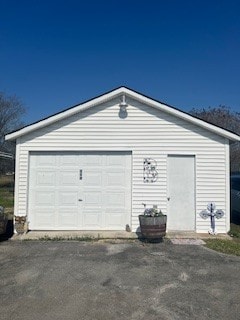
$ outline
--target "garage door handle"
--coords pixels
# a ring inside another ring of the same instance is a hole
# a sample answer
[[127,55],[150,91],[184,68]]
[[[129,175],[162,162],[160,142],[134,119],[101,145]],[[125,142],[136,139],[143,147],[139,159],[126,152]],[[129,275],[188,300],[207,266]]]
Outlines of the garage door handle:
[[78,199],[78,201],[84,201],[82,199]]
[[82,169],[80,169],[79,174],[79,179],[82,180]]

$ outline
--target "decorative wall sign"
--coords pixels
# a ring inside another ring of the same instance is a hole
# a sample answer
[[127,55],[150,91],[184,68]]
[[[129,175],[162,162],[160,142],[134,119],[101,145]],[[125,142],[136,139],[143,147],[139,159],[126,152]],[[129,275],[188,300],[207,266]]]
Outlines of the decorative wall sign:
[[145,158],[143,162],[143,179],[145,183],[152,183],[157,181],[158,175],[157,168],[157,164],[156,160],[155,160],[151,158]]

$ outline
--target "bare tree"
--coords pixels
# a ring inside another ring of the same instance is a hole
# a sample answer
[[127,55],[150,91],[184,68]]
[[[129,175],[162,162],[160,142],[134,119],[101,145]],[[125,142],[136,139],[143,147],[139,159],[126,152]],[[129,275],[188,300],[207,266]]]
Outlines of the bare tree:
[[[200,109],[194,108],[190,110],[190,114],[225,129],[233,132],[240,135],[240,113],[232,111],[230,107],[220,105],[219,107],[215,107],[201,108]],[[240,142],[232,143],[230,147],[231,161],[231,171],[240,171]]]
[[[25,109],[22,103],[19,98],[14,95],[12,96],[8,96],[1,92],[0,93],[0,152],[5,152],[13,154],[15,150],[15,145],[11,142],[5,141],[5,135],[10,132],[18,129],[23,126],[22,118],[25,113]],[[0,159],[0,172],[6,171],[7,169],[12,167],[11,161]]]

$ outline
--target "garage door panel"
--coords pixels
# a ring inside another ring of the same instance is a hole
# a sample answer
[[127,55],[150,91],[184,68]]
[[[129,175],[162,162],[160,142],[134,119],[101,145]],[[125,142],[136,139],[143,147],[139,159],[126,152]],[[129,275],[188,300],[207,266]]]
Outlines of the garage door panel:
[[75,167],[79,165],[79,156],[77,155],[64,155],[60,157],[59,158],[59,162],[58,160],[59,166],[64,167]]
[[95,170],[90,170],[86,169],[88,170],[83,170],[82,177],[83,181],[83,185],[86,187],[97,187],[97,186],[101,187],[102,185],[102,174],[100,170],[100,172]]
[[89,192],[84,192],[83,197],[83,203],[84,207],[88,207],[86,208],[93,207],[98,207],[98,208],[102,206],[102,192],[100,191],[94,191],[90,190]]
[[[63,230],[125,230],[126,224],[130,224],[131,204],[131,153],[105,152],[78,152],[53,152],[49,155],[43,152],[35,152],[30,155],[29,210],[30,229]],[[79,174],[82,169],[82,176]]]
[[62,186],[76,186],[78,183],[79,178],[77,170],[73,170],[61,171],[60,169],[59,174],[59,185]]
[[105,201],[106,207],[110,207],[108,206],[115,207],[120,207],[118,206],[125,208],[125,192],[106,192],[105,197]]
[[83,210],[83,225],[85,229],[95,230],[97,229],[101,229],[102,227],[102,221],[103,215],[102,215],[100,210],[98,209],[92,209],[90,210]]
[[64,206],[68,206],[66,207],[72,206],[77,207],[78,205],[78,192],[76,191],[59,191],[59,197],[58,201],[59,207]]
[[115,228],[120,230],[124,230],[126,226],[126,222],[124,225],[124,218],[121,210],[117,212],[114,212],[114,209],[107,208],[109,209],[106,209],[106,224],[110,230]]
[[[54,209],[48,208],[40,208],[42,209],[36,208],[34,212],[34,225],[38,227],[35,228],[40,230],[43,229],[43,230],[46,229],[54,228],[55,224],[55,213]],[[30,218],[30,223],[32,222]]]
[[106,165],[108,166],[125,167],[125,159],[126,157],[122,155],[109,155],[111,156],[107,156]]
[[57,159],[55,155],[51,155],[47,154],[45,155],[41,155],[35,156],[35,160],[36,166],[47,167],[55,167],[57,163],[56,164],[57,160]]
[[54,171],[37,171],[36,174],[36,182],[37,186],[55,186],[56,184],[56,172]]
[[59,208],[58,221],[58,225],[63,227],[64,228],[75,228],[78,223],[78,213],[76,208],[76,210],[72,209],[72,210],[61,208]]
[[112,169],[111,172],[106,172],[105,177],[106,175],[106,187],[123,187],[123,189],[126,185],[126,181],[125,172],[121,170],[115,171],[115,173]]
[[81,161],[82,165],[86,168],[91,167],[95,167],[102,166],[103,158],[103,156],[95,154],[84,154],[86,155],[82,155],[82,157]]
[[51,190],[45,191],[41,191],[39,190],[35,192],[34,197],[35,201],[35,205],[36,207],[43,206],[51,207],[55,205],[55,191],[49,191]]

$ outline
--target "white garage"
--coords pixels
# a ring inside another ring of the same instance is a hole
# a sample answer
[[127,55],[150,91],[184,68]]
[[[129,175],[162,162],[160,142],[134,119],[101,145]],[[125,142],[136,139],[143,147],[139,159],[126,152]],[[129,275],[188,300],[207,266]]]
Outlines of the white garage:
[[29,228],[36,230],[124,230],[127,224],[130,225],[131,221],[131,154],[120,152],[47,152],[32,152],[30,156],[29,197]]
[[208,202],[215,202],[217,209],[224,210],[224,216],[216,222],[217,233],[226,233],[230,229],[229,144],[233,141],[240,141],[240,136],[194,117],[175,108],[124,87],[116,89],[11,133],[6,136],[7,140],[16,141],[15,202],[14,212],[16,216],[25,216],[31,230],[125,230],[127,225],[134,232],[139,231],[138,215],[143,213],[143,202],[149,207],[156,205],[168,216],[167,231],[182,231],[208,232],[210,225],[210,219],[203,220],[199,213],[206,209]]

